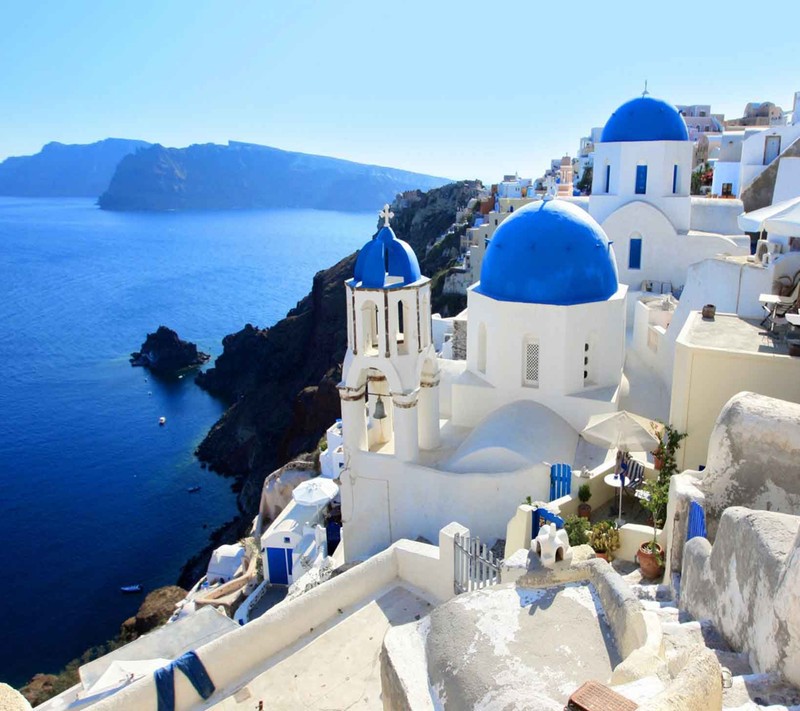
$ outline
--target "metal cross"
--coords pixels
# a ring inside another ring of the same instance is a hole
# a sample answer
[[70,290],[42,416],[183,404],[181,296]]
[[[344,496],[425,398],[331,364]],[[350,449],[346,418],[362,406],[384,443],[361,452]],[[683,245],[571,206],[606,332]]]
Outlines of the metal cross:
[[646,79],[645,81],[645,85],[644,90],[642,96],[644,97],[650,94],[649,93],[647,86],[648,83]]
[[384,218],[384,226],[388,228],[390,219],[394,217],[394,213],[391,212],[389,204],[385,204],[383,210],[379,213],[379,217]]

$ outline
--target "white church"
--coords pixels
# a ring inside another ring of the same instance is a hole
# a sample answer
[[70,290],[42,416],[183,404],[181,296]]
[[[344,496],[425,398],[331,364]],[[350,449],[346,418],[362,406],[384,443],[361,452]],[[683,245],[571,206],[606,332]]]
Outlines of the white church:
[[613,250],[603,230],[589,214],[566,201],[547,198],[519,209],[498,228],[483,264],[481,281],[468,294],[468,355],[466,362],[438,359],[431,338],[430,282],[422,276],[413,250],[393,234],[386,211],[384,227],[359,253],[353,278],[347,282],[348,344],[340,387],[345,463],[340,475],[345,558],[362,559],[402,537],[435,539],[441,527],[456,518],[482,538],[503,537],[509,513],[526,497],[548,501],[551,463],[564,463],[578,468],[600,464],[608,454],[579,440],[578,434],[592,415],[617,410],[624,360],[626,287],[619,284]]

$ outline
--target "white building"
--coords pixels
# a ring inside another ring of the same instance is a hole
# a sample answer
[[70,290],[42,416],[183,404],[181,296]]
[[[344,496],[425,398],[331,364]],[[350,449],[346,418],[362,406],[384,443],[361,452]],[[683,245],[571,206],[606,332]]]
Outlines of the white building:
[[589,202],[589,212],[601,225],[614,244],[620,280],[634,291],[647,291],[650,284],[667,285],[665,291],[679,290],[684,283],[689,265],[720,253],[749,254],[749,239],[739,233],[735,217],[741,209],[740,202],[718,205],[690,195],[693,150],[684,119],[674,107],[663,101],[643,95],[624,104],[612,114],[595,149],[592,193]]
[[431,340],[429,281],[420,275],[415,254],[386,227],[360,252],[353,279],[347,282],[348,342],[341,385],[345,467],[340,474],[345,559],[361,559],[404,537],[435,537],[439,529],[454,519],[467,522],[483,538],[503,537],[509,511],[527,496],[549,501],[551,463],[566,463],[576,470],[601,464],[608,454],[579,442],[578,434],[592,415],[617,410],[620,395],[625,337],[625,287],[618,283],[613,251],[602,229],[584,210],[562,199],[533,202],[509,214],[497,229],[483,261],[481,281],[468,290],[466,362],[437,359]]

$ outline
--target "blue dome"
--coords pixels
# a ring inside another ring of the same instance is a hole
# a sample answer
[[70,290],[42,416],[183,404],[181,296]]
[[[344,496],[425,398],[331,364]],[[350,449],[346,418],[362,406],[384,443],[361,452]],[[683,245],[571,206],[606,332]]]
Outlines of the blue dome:
[[419,263],[413,249],[404,241],[397,239],[392,229],[385,225],[358,253],[354,270],[354,281],[356,286],[371,288],[392,288],[408,285],[421,278]]
[[611,115],[602,132],[601,142],[660,141],[689,141],[685,120],[675,107],[665,101],[647,96],[642,96],[626,102]]
[[564,305],[572,305],[606,300],[617,292],[618,282],[616,265],[609,241],[599,224],[581,208],[564,200],[553,199],[529,203],[504,220],[494,233],[483,260],[480,283],[476,289],[479,293],[503,301]]

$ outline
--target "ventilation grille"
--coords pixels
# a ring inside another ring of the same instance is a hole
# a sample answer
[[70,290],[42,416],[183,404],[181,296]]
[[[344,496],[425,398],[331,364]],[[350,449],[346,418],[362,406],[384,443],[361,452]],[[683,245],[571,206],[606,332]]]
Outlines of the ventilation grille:
[[539,343],[534,341],[525,343],[525,365],[524,380],[527,385],[538,385],[539,377]]

